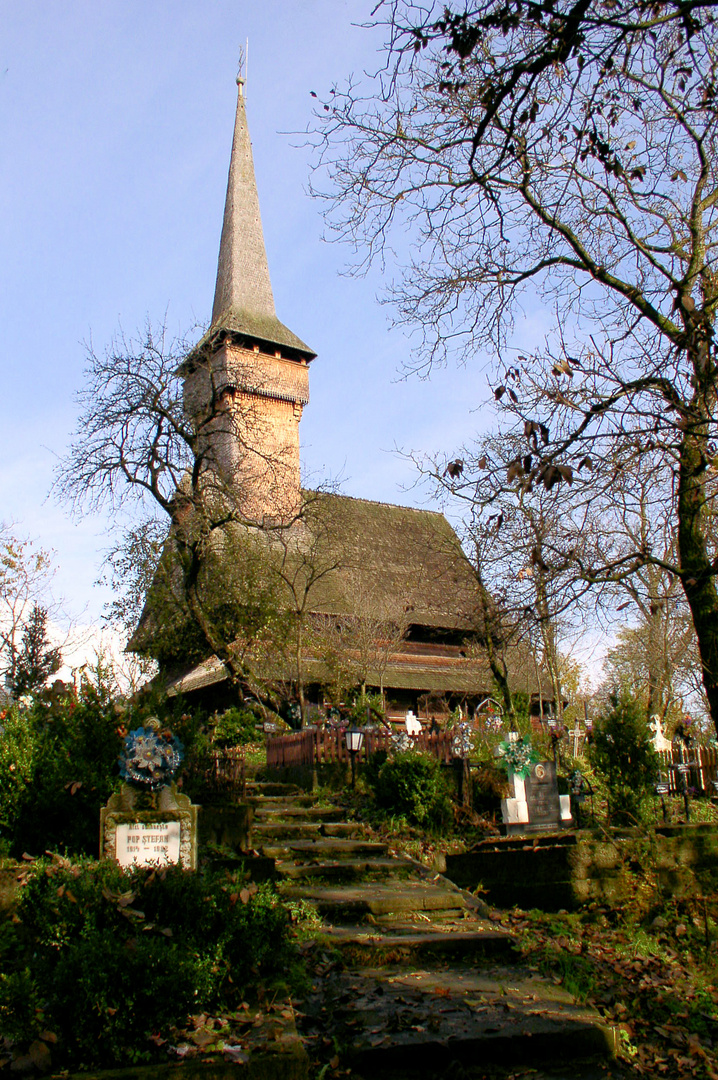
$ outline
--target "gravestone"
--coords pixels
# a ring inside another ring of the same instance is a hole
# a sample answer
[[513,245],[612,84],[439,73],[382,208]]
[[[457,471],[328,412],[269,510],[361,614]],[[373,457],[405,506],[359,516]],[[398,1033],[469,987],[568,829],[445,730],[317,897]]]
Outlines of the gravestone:
[[177,792],[175,783],[156,792],[138,791],[125,783],[119,793],[112,795],[101,812],[101,858],[115,859],[121,866],[181,864],[185,869],[197,869],[197,821],[199,807],[191,803],[190,798]]
[[118,759],[121,775],[125,781],[119,793],[113,794],[101,811],[100,828],[100,857],[116,860],[123,867],[179,864],[187,869],[196,870],[198,841],[197,819],[199,807],[193,805],[188,797],[179,793],[173,778],[183,758],[183,746],[168,728],[163,730],[157,717],[151,717],[140,727],[126,734],[123,749]]
[[509,835],[517,834],[555,831],[573,824],[569,795],[559,796],[555,762],[545,761],[533,765],[528,776],[524,779],[515,774],[510,774],[514,797],[502,800],[502,813],[505,832]]

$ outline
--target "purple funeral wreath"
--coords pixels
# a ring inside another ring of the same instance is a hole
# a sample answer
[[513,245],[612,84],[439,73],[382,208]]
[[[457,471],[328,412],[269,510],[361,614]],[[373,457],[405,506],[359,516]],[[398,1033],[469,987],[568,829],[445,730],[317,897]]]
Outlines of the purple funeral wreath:
[[124,747],[118,759],[121,777],[128,783],[154,791],[170,783],[184,757],[184,749],[180,740],[169,732],[161,732],[159,721],[153,717],[148,720],[145,726],[130,731],[124,740]]

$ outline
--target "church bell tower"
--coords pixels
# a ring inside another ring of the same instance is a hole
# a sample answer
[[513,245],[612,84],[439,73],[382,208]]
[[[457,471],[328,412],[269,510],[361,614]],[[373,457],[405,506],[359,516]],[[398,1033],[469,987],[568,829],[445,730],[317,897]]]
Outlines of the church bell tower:
[[316,354],[277,319],[267,260],[246,113],[244,79],[239,75],[236,114],[211,325],[205,336],[184,365],[184,405],[206,438],[210,463],[234,489],[239,509],[252,522],[292,520],[300,505],[299,421],[309,398],[308,366]]

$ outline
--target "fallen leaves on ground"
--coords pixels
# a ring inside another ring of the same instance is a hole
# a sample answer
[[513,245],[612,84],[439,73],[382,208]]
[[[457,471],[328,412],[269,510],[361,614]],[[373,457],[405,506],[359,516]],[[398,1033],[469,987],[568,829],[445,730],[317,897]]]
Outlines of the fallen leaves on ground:
[[658,918],[658,934],[651,933],[638,923],[620,922],[620,914],[608,907],[575,914],[546,914],[516,910],[502,914],[502,925],[516,934],[525,958],[596,1009],[619,1030],[619,1059],[630,1076],[663,1077],[670,1080],[718,1080],[718,991],[716,987],[715,945],[683,932],[690,922]]

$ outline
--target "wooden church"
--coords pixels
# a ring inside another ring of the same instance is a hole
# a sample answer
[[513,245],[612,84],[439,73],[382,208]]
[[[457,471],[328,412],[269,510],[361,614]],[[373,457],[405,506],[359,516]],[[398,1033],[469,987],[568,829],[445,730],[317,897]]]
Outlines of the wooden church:
[[[229,477],[245,518],[258,522],[287,522],[296,561],[310,550],[321,565],[304,596],[306,623],[310,630],[302,647],[302,700],[308,702],[309,716],[322,712],[338,664],[349,692],[359,686],[382,693],[389,717],[400,718],[410,709],[424,719],[460,704],[471,709],[492,695],[493,681],[480,635],[482,599],[471,567],[451,526],[442,514],[332,493],[301,490],[299,424],[309,400],[309,369],[316,353],[277,318],[266,255],[246,112],[244,82],[240,79],[211,326],[198,347],[211,354],[211,393],[220,391],[224,405],[234,416],[252,415],[247,437],[238,438],[232,423],[210,432],[217,469]],[[164,672],[170,694],[181,693],[215,708],[229,704],[233,698],[224,665],[209,655],[188,670]],[[183,368],[185,407],[191,416],[201,415],[210,393],[206,365],[195,365],[190,355]],[[536,699],[538,686],[528,656],[515,647],[511,659],[512,688]],[[280,672],[281,659],[266,657],[267,676],[292,682],[292,671]],[[144,616],[131,647],[140,652],[152,625]]]

